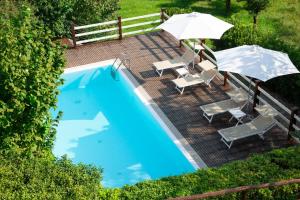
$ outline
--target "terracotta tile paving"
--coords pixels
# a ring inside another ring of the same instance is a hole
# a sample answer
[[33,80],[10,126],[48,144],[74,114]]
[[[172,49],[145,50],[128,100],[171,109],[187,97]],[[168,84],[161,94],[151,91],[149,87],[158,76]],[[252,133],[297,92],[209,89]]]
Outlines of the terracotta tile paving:
[[118,40],[88,44],[72,49],[67,50],[66,55],[68,68],[76,66],[116,58],[121,52],[125,52],[130,56],[132,73],[137,80],[144,88],[160,108],[179,131],[208,166],[217,166],[233,160],[244,159],[253,153],[258,153],[268,151],[274,148],[280,148],[289,146],[286,135],[279,127],[275,127],[265,134],[265,140],[261,140],[258,136],[251,137],[238,141],[229,149],[220,140],[217,130],[226,127],[233,126],[235,122],[229,123],[230,114],[225,114],[217,116],[211,124],[203,117],[199,106],[211,102],[223,100],[228,98],[224,91],[221,80],[215,79],[212,84],[212,89],[202,85],[186,90],[183,95],[179,95],[171,81],[177,76],[171,71],[166,71],[162,77],[159,77],[154,71],[151,64],[156,61],[167,59],[180,55],[184,52],[184,48],[179,48],[177,42],[165,32],[157,32],[144,35],[140,35],[126,38],[122,40]]

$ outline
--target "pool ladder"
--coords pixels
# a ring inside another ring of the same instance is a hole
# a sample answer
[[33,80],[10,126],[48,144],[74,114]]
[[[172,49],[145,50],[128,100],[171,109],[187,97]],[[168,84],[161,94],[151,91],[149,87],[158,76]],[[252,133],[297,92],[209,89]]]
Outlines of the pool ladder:
[[122,65],[126,67],[130,70],[131,69],[130,60],[129,56],[125,53],[121,53],[114,61],[111,67],[111,74],[114,79],[116,79],[116,74],[119,69]]

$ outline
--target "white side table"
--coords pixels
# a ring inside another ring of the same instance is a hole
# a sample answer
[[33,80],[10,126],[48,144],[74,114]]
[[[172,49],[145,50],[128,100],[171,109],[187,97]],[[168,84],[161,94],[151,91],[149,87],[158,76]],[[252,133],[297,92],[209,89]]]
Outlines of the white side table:
[[229,121],[231,121],[234,117],[237,121],[237,122],[235,126],[236,126],[240,123],[243,123],[242,119],[243,121],[243,119],[246,115],[246,113],[245,113],[241,110],[239,109],[241,108],[233,108],[235,109],[230,109],[229,112],[232,116]]
[[189,71],[185,68],[184,67],[176,69],[176,74],[177,72],[178,76],[177,78],[183,77],[189,74]]

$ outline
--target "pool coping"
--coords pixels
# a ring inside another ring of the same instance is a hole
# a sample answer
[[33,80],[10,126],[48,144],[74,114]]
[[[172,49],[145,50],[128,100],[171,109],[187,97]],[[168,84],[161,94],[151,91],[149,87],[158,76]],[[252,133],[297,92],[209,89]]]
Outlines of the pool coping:
[[[140,99],[165,131],[169,137],[176,146],[183,154],[195,169],[206,168],[207,166],[205,163],[192,147],[190,145],[178,130],[168,118],[165,114],[153,100],[152,98],[138,81],[134,77],[131,73],[129,69],[122,64],[121,65],[118,71],[122,73],[126,80],[131,86],[134,90],[135,93]],[[96,68],[100,66],[105,66],[113,64],[116,58],[112,59],[93,63],[66,68],[63,73],[68,73],[75,72],[83,70]]]

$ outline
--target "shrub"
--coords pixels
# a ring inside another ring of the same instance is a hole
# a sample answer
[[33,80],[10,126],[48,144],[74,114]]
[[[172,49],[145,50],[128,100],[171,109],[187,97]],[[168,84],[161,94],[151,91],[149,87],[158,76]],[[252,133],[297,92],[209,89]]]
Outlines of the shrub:
[[36,159],[37,158],[29,159],[19,159],[19,157],[6,157],[0,156],[0,199],[12,200],[19,199],[88,199],[86,200],[95,199],[100,199],[100,192],[102,189],[100,184],[101,176],[101,170],[92,166],[80,164],[75,165],[65,158],[52,160],[42,158]]
[[70,30],[71,21],[70,16],[71,18],[73,14],[74,0],[41,0],[35,1],[37,0],[30,0],[31,3],[34,7],[35,14],[38,18],[44,22],[45,26],[47,26],[57,38],[58,37],[64,36],[69,34]]
[[118,2],[119,4],[119,0],[37,0],[30,0],[31,4],[35,7],[35,13],[38,18],[42,20],[49,29],[54,33],[55,37],[59,37],[68,36],[70,33],[70,27],[72,21],[77,24],[86,24],[104,21],[113,17],[115,12],[119,9]]
[[[255,155],[244,161],[236,161],[224,165],[218,168],[201,169],[193,173],[177,176],[163,178],[159,180],[145,181],[132,186],[126,186],[116,192],[119,199],[166,199],[171,197],[184,196],[196,194],[244,185],[248,185],[264,183],[300,177],[300,146],[286,149],[279,149],[265,154]],[[283,187],[259,190],[254,190],[248,194],[249,199],[296,199],[296,195],[300,192],[300,184],[294,184]],[[234,194],[214,199],[239,199],[241,198],[240,194]]]
[[63,51],[61,47],[53,43],[49,31],[34,18],[29,7],[24,6],[12,13],[8,14],[0,13],[0,52],[1,56],[0,63],[0,133],[0,151],[7,153],[12,152],[28,156],[45,152],[50,153],[55,135],[54,125],[58,122],[50,116],[50,109],[55,107],[57,99],[58,91],[57,87],[62,83],[60,76],[65,63],[63,56]]
[[190,13],[192,12],[192,9],[190,8],[184,8],[173,7],[166,9],[166,11],[167,15],[171,16],[175,14],[179,14]]
[[233,16],[230,20],[230,23],[234,24],[234,27],[233,27],[224,34],[221,40],[214,40],[214,43],[218,50],[219,49],[225,49],[243,45],[250,44],[259,44],[262,39],[262,37],[258,31],[250,24],[245,24],[236,19],[237,18]]
[[84,24],[100,22],[111,19],[113,17],[115,17],[115,13],[119,8],[119,0],[72,0],[74,1],[74,5],[71,19],[72,18],[76,24]]

